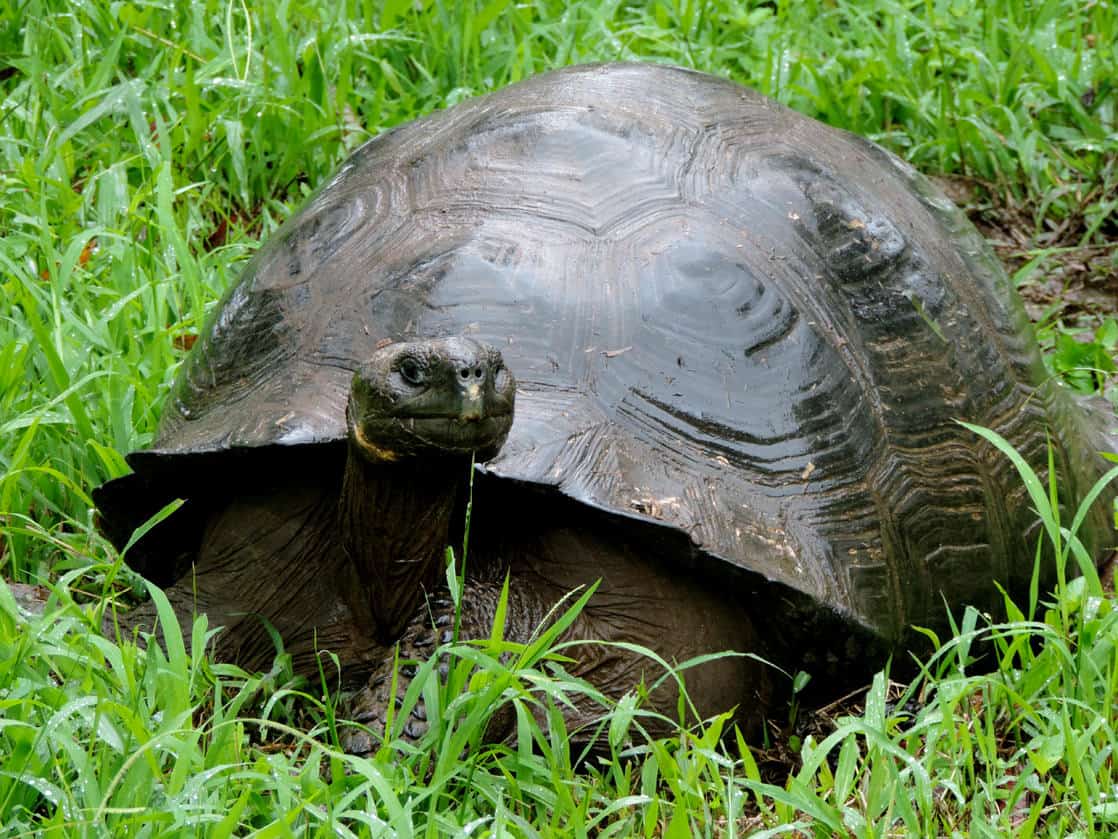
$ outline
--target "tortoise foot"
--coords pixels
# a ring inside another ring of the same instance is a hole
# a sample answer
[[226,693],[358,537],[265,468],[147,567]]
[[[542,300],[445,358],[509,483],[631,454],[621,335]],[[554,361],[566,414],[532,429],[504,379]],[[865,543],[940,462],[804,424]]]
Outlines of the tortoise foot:
[[[418,671],[418,665],[430,657],[438,644],[451,642],[454,622],[453,605],[448,598],[438,598],[428,602],[406,629],[398,643],[396,653],[386,657],[381,666],[370,677],[365,685],[352,696],[345,716],[357,724],[343,732],[342,745],[348,754],[370,755],[384,742],[391,709],[392,736],[415,744],[428,732],[428,716],[424,698],[421,694],[406,714],[406,719],[400,720],[406,694]],[[445,677],[448,666],[445,660],[438,667],[439,677]]]

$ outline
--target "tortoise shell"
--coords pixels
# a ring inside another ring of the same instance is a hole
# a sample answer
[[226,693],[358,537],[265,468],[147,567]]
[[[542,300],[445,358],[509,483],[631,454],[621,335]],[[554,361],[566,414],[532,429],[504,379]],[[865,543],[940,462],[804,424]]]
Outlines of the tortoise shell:
[[[992,602],[992,579],[1017,588],[1031,575],[1036,518],[1010,462],[957,423],[958,418],[996,429],[1038,468],[1054,445],[1060,484],[1074,502],[1102,472],[1103,425],[1047,376],[1022,306],[999,264],[963,215],[911,167],[872,143],[813,121],[736,84],[691,71],[652,65],[580,66],[546,74],[387,131],[364,145],[261,249],[223,300],[179,374],[153,449],[128,461],[158,495],[179,466],[204,453],[211,468],[240,451],[266,451],[268,457],[343,440],[346,396],[354,367],[385,342],[465,334],[498,346],[520,384],[513,431],[499,457],[479,468],[487,476],[555,491],[627,522],[641,520],[686,534],[663,560],[738,571],[884,637],[899,638],[905,624],[937,623],[945,602]],[[1092,552],[1111,534],[1102,503],[1083,528]],[[120,533],[138,523],[133,509],[119,509],[115,526]],[[204,482],[221,482],[208,466]]]

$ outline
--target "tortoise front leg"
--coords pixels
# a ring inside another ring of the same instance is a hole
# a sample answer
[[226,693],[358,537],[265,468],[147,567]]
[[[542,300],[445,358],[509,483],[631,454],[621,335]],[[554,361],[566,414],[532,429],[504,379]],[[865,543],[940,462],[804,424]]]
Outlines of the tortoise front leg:
[[[557,619],[573,600],[552,609],[570,590],[601,580],[598,590],[560,638],[589,642],[564,648],[563,654],[574,659],[565,669],[616,700],[642,683],[650,686],[665,676],[662,665],[642,654],[596,641],[629,642],[651,649],[669,663],[679,663],[704,654],[728,650],[735,653],[684,672],[689,697],[700,718],[735,709],[737,720],[749,728],[755,727],[771,703],[771,678],[768,668],[743,653],[754,651],[753,625],[741,605],[728,603],[718,590],[657,567],[633,551],[595,541],[590,533],[558,528],[519,550],[506,544],[500,555],[513,557],[503,638],[525,644],[535,639],[545,621]],[[414,616],[399,642],[399,667],[393,688],[394,657],[389,656],[352,700],[349,717],[368,729],[354,729],[343,742],[347,750],[361,755],[374,750],[382,738],[389,707],[399,708],[418,670],[414,663],[428,660],[438,646],[452,641],[456,614],[449,597],[442,592]],[[489,638],[500,597],[500,580],[468,581],[464,589],[459,639]],[[668,679],[650,695],[647,707],[660,716],[644,718],[644,728],[657,736],[673,731],[679,696],[674,679]],[[569,733],[593,726],[604,710],[584,695],[577,695],[563,711]],[[421,697],[407,719],[394,725],[395,731],[411,742],[420,739],[428,729],[428,713]],[[510,741],[516,733],[512,711],[494,715],[486,730],[489,741]],[[482,568],[498,568],[502,563],[487,563],[483,556],[479,563]],[[446,677],[448,663],[440,662],[440,677]]]
[[[438,646],[452,643],[457,619],[460,640],[489,638],[500,597],[502,583],[487,581],[467,582],[464,588],[460,618],[448,593],[443,591],[428,599],[405,629],[393,654],[388,655],[362,688],[350,700],[347,716],[364,728],[351,728],[343,738],[343,745],[347,752],[362,755],[375,751],[383,738],[390,707],[400,710],[406,694],[418,672],[417,665],[431,658]],[[504,637],[507,641],[528,642],[535,628],[543,621],[547,612],[546,604],[529,592],[510,589]],[[399,735],[411,742],[419,740],[428,731],[428,714],[422,694],[403,722],[395,721],[394,726]],[[513,733],[513,719],[499,714],[491,721],[486,733],[489,740],[504,740]],[[449,673],[449,663],[445,657],[438,663],[438,676],[444,683]]]

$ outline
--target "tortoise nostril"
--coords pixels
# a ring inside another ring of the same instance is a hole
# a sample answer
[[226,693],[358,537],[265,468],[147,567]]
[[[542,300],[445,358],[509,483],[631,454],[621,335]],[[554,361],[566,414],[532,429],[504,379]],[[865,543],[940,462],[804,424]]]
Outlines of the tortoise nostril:
[[462,368],[459,372],[460,377],[464,380],[468,379],[470,372],[468,368]]
[[481,379],[483,376],[483,370],[480,366],[475,369],[474,374],[476,378]]

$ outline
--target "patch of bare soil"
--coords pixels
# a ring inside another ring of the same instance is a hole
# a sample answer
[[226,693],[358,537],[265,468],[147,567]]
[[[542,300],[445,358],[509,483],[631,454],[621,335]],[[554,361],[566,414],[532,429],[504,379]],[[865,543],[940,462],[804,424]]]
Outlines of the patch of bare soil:
[[1036,219],[1042,215],[1036,206],[1018,203],[1009,190],[976,178],[954,175],[933,177],[933,181],[963,210],[992,247],[1011,276],[1034,262],[1018,287],[1031,319],[1039,323],[1060,319],[1067,328],[1095,328],[1104,318],[1118,315],[1118,214],[1112,212],[1092,234],[1088,208],[1116,200],[1118,196],[1101,194],[1101,185],[1080,192],[1074,202],[1076,209],[1061,220],[1047,219],[1038,226]]
[[43,586],[20,583],[9,580],[5,577],[4,581],[9,588],[18,606],[27,613],[37,615],[43,612],[50,593],[48,589]]

